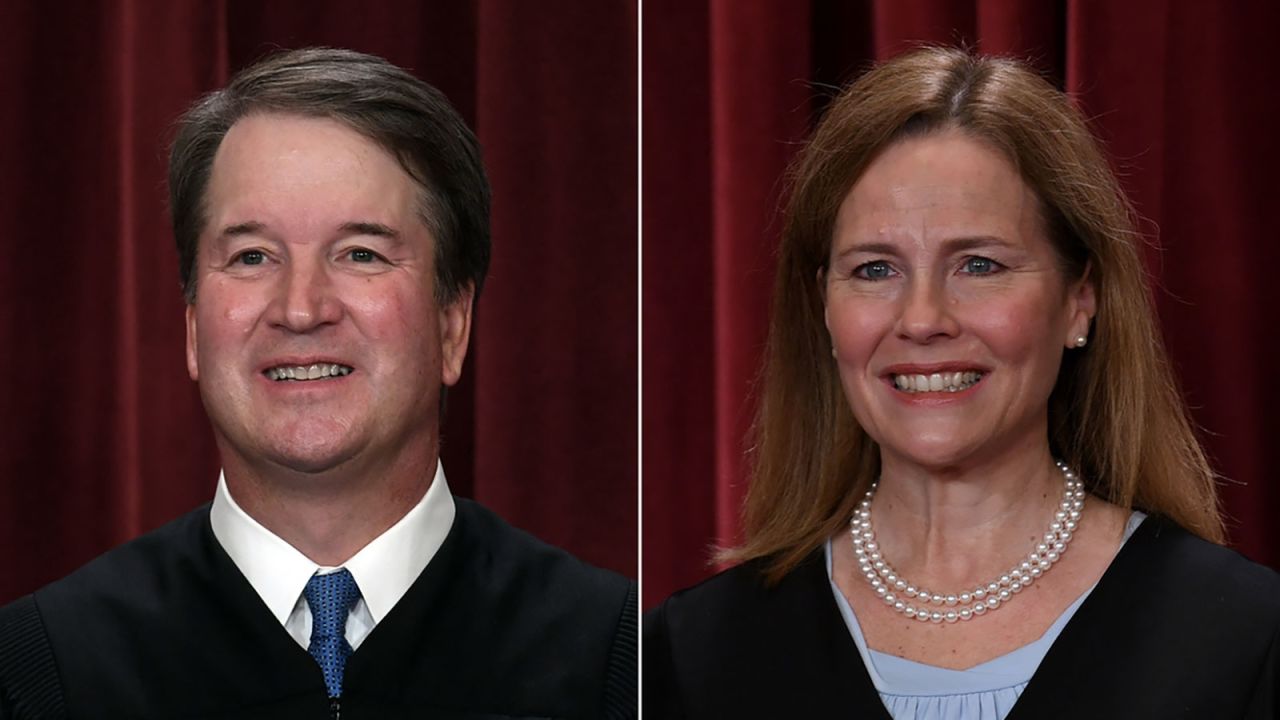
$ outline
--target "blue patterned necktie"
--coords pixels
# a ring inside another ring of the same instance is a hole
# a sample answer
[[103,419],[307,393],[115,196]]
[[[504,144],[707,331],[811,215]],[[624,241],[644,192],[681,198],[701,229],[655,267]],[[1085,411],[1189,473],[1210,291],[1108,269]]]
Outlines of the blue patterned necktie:
[[349,612],[361,595],[359,588],[348,570],[342,569],[334,573],[312,575],[303,592],[311,611],[312,627],[308,651],[317,662],[322,670],[329,697],[341,697],[344,670],[346,662],[353,650],[345,637],[345,626]]

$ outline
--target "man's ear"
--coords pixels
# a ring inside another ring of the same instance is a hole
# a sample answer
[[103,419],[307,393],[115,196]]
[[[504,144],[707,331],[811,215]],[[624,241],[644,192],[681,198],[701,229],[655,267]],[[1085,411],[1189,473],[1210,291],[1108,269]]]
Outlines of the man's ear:
[[190,378],[194,381],[198,381],[199,375],[197,337],[197,322],[194,302],[187,304],[185,312],[186,338],[185,350],[187,367]]
[[439,308],[439,321],[442,383],[447,386],[453,386],[460,379],[465,357],[468,349],[475,293],[474,283],[467,283],[456,295],[453,301]]

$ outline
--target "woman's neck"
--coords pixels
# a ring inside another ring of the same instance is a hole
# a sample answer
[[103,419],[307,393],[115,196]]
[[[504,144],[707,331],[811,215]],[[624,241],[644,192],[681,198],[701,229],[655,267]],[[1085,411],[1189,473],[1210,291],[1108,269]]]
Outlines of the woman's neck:
[[1006,454],[981,462],[947,467],[927,468],[887,452],[882,453],[882,472],[872,507],[872,522],[884,555],[903,576],[939,591],[959,589],[1007,570],[1011,562],[1028,552],[1043,535],[1062,497],[1063,479],[1046,445]]

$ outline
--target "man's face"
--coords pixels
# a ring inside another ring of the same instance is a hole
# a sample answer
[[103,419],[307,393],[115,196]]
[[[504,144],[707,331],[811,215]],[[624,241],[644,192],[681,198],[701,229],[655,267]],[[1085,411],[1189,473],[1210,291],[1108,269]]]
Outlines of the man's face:
[[458,301],[442,308],[435,300],[434,238],[417,213],[419,188],[386,150],[337,121],[278,114],[255,114],[238,121],[228,132],[215,157],[206,198],[206,226],[200,237],[195,272],[197,298],[187,309],[187,364],[192,379],[197,381],[225,462],[315,474],[343,467],[378,466],[400,458],[429,457],[436,449],[441,385],[453,385],[459,377],[469,335],[471,290],[461,293]]

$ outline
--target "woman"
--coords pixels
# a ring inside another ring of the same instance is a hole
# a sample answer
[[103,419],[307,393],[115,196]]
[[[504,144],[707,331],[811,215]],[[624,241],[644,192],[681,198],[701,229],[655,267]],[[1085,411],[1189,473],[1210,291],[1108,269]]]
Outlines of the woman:
[[742,564],[666,601],[645,619],[644,710],[649,717],[1042,718],[1276,717],[1280,643],[1280,578],[1224,548],[1212,475],[1171,375],[1151,307],[1130,209],[1085,123],[1065,96],[1018,62],[929,47],[873,69],[836,99],[796,164],[780,255],[762,400],[755,428],[754,475],[745,513],[747,541],[726,556]]

